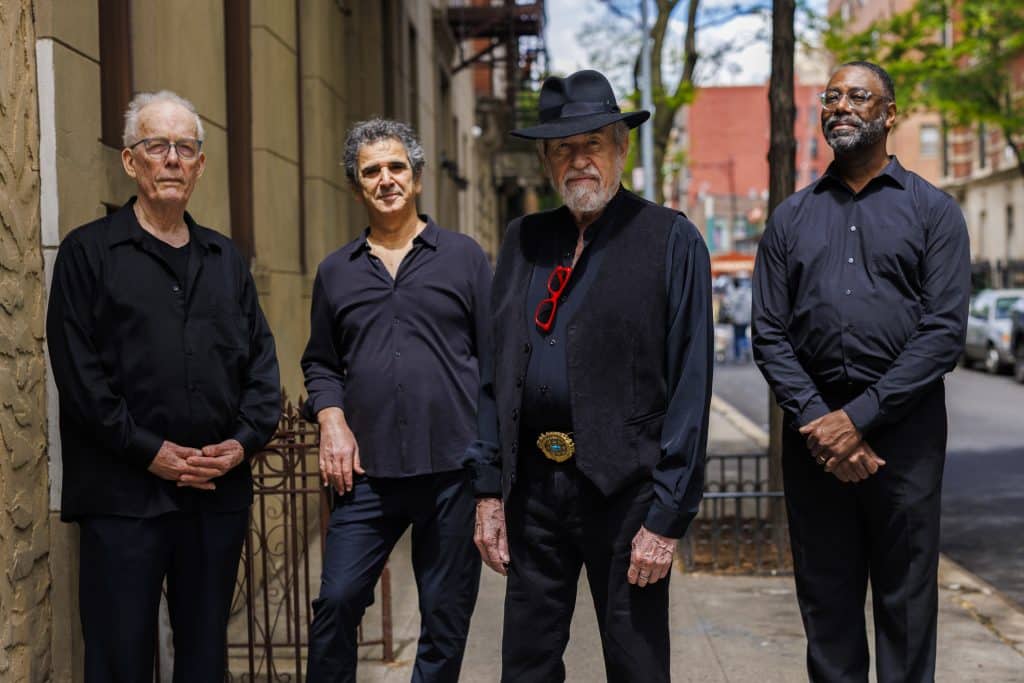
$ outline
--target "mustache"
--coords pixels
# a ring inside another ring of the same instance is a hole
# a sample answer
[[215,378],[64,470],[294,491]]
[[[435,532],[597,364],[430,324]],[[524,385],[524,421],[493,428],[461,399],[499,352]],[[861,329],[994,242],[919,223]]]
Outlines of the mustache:
[[844,116],[829,118],[826,122],[826,129],[830,131],[840,125],[850,125],[856,127],[860,127],[864,125],[864,121],[852,114]]
[[591,166],[579,171],[570,169],[563,178],[563,182],[567,182],[572,180],[585,179],[590,179],[600,182],[601,179],[599,174],[596,169]]

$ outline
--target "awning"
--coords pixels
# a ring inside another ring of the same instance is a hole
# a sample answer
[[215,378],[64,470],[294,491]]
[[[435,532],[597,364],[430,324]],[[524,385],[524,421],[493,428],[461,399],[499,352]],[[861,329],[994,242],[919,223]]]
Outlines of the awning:
[[711,257],[711,274],[713,278],[722,275],[734,275],[740,273],[752,274],[754,266],[755,256],[751,254],[735,252],[726,252],[719,254],[713,254]]

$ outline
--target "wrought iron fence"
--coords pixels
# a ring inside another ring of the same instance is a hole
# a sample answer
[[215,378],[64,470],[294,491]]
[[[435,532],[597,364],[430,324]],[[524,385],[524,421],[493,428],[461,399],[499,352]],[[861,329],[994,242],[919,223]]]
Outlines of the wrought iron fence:
[[681,553],[688,569],[703,571],[766,574],[791,571],[791,558],[784,512],[783,492],[769,490],[767,453],[709,454],[707,458],[705,491],[703,503],[682,544]]
[[[297,407],[285,398],[279,429],[264,451],[253,457],[254,501],[249,532],[244,545],[241,568],[233,602],[228,635],[228,680],[300,682],[304,679],[312,601],[318,591],[322,554],[329,514],[327,498],[320,483],[317,452],[318,430],[300,417],[301,402]],[[367,639],[360,628],[360,646],[380,645],[383,661],[394,659],[391,617],[390,572],[386,566],[379,583],[381,635]]]

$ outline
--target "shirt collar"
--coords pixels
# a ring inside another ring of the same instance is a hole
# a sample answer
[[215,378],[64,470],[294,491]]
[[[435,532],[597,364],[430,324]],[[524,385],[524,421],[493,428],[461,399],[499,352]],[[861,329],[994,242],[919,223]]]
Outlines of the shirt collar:
[[[419,214],[419,218],[426,223],[424,228],[413,240],[413,245],[422,244],[436,251],[438,244],[440,229],[433,220],[427,214]],[[370,232],[370,228],[366,226],[361,237],[357,242],[349,257],[350,259],[354,259],[364,251],[369,251],[370,247],[368,240]]]
[[[133,196],[124,205],[111,215],[111,226],[108,238],[108,248],[126,242],[133,242],[140,245],[147,234],[139,223],[133,207],[137,200],[137,196]],[[220,245],[207,237],[202,231],[198,230],[199,226],[187,211],[184,214],[184,220],[189,231],[190,241],[198,244],[205,250],[214,249],[219,250]]]
[[[900,163],[895,155],[890,155],[888,164],[873,178],[865,185],[865,189],[877,182],[888,182],[893,183],[901,189],[906,189],[908,178],[908,172]],[[832,161],[824,173],[816,182],[813,189],[813,193],[819,193],[831,185],[835,185],[849,189],[846,184],[839,175],[836,169],[836,162]]]

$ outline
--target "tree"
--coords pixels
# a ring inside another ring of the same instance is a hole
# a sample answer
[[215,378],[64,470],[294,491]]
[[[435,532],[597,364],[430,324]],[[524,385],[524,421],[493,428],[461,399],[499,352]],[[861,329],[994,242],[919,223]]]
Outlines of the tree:
[[918,0],[910,9],[875,22],[859,33],[849,33],[840,19],[833,19],[825,35],[825,46],[842,62],[864,58],[881,64],[891,73],[903,110],[935,110],[952,126],[988,125],[999,130],[1015,156],[1020,173],[1024,176],[1024,89],[1013,80],[1024,78],[1024,5],[1018,0]]
[[[699,0],[654,0],[656,10],[650,31],[652,98],[655,111],[649,124],[653,127],[656,200],[662,203],[666,152],[675,117],[680,107],[694,100],[698,62],[704,62],[713,68],[721,65],[730,52],[767,37],[760,31],[728,42],[702,53],[697,48],[698,29],[726,24],[738,17],[767,13],[770,7],[767,0],[756,0],[704,9]],[[635,103],[639,101],[639,0],[601,0],[607,15],[586,24],[578,37],[581,43],[596,46],[589,53],[592,62],[608,71],[614,83],[617,75],[628,69],[631,89],[630,96]],[[687,7],[685,25],[678,43],[670,25],[674,14],[683,6]]]
[[[794,93],[795,25],[795,0],[774,0],[772,20],[772,67],[769,88],[770,122],[769,169],[769,214],[795,190],[795,161],[796,141],[794,131],[795,114]],[[769,431],[769,488],[773,491],[782,490],[782,440],[783,418],[781,410],[769,391],[770,418]],[[781,549],[785,519],[785,508],[778,500],[773,502],[771,511],[776,547]]]

